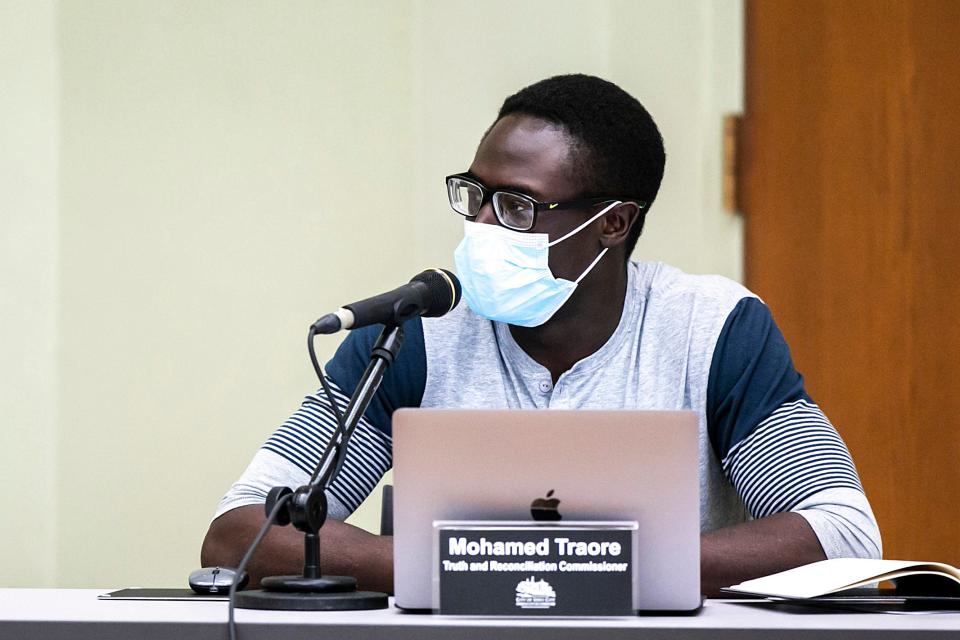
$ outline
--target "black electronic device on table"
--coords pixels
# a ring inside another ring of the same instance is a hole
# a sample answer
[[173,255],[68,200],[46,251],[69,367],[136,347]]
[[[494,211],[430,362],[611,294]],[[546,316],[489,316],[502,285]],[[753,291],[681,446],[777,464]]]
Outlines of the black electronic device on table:
[[99,595],[98,600],[126,600],[199,601],[209,601],[224,602],[228,600],[229,596],[227,591],[214,594],[204,594],[198,593],[188,588],[126,588]]

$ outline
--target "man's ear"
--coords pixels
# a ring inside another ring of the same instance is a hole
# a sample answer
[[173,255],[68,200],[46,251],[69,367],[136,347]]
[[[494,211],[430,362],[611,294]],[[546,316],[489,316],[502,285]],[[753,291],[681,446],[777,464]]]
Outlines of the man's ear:
[[624,244],[632,227],[636,223],[641,211],[638,204],[634,202],[624,202],[612,208],[604,215],[601,233],[601,245],[606,248],[611,248]]

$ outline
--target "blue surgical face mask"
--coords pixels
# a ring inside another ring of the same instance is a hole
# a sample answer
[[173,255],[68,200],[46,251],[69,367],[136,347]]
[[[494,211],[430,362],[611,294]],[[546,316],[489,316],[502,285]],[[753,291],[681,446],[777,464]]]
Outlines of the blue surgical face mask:
[[575,281],[554,277],[549,267],[549,247],[570,238],[621,202],[615,201],[585,222],[557,240],[550,242],[548,234],[519,232],[496,225],[464,221],[464,237],[454,253],[456,268],[462,286],[463,296],[472,310],[483,317],[516,326],[533,327],[544,324],[567,302],[580,282],[609,250],[605,247]]

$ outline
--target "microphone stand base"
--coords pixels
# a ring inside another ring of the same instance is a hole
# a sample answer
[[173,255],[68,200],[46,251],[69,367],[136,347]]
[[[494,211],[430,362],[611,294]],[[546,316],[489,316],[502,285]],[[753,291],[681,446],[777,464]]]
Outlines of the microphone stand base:
[[357,581],[354,577],[329,575],[313,578],[309,578],[302,575],[287,575],[266,577],[262,579],[260,585],[264,590],[275,591],[324,593],[356,591]]
[[388,605],[388,597],[385,593],[362,591],[332,592],[306,592],[251,590],[249,591],[238,591],[235,595],[235,604],[237,608],[269,610],[321,611],[365,610],[386,609]]

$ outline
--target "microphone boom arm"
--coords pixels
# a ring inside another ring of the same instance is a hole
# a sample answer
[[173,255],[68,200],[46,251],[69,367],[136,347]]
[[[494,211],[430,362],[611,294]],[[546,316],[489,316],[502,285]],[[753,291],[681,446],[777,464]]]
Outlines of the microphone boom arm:
[[[392,291],[348,305],[321,318],[310,327],[308,335],[308,353],[336,421],[336,427],[308,482],[294,491],[284,486],[273,487],[265,500],[267,522],[259,537],[255,540],[242,564],[246,564],[272,522],[280,526],[291,524],[304,534],[304,567],[301,575],[271,576],[262,578],[260,590],[236,593],[231,589],[230,616],[234,606],[258,609],[328,610],[379,609],[388,607],[387,594],[357,590],[357,579],[351,576],[322,575],[320,560],[320,531],[327,518],[328,508],[326,493],[343,469],[350,440],[356,427],[379,387],[388,368],[395,360],[404,340],[402,322],[415,316],[438,317],[456,308],[461,296],[460,284],[454,273],[441,269],[430,269],[417,275],[408,283]],[[383,323],[384,327],[371,352],[370,360],[342,415],[333,393],[317,360],[314,345],[315,335]]]
[[[402,345],[404,338],[402,325],[386,325],[371,351],[371,359],[348,404],[344,415],[314,472],[308,485],[327,489],[338,475],[345,459],[349,439],[380,385],[388,367],[392,365]],[[335,456],[331,461],[331,453]]]

